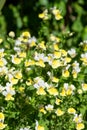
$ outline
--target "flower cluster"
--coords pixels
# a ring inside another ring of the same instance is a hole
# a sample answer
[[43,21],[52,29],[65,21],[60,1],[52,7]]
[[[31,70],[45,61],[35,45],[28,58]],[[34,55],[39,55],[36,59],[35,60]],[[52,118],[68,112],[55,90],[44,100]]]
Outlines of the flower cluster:
[[[4,113],[0,112],[0,129],[13,130],[53,130],[61,129],[66,130],[81,130],[87,127],[86,117],[87,105],[87,82],[86,78],[87,72],[87,49],[86,42],[79,43],[79,48],[72,47],[71,49],[64,48],[61,38],[58,35],[51,32],[49,36],[49,40],[41,39],[31,35],[29,31],[24,31],[19,37],[15,39],[15,35],[14,32],[10,32],[8,37],[10,40],[8,43],[8,38],[5,46],[4,44],[4,40],[0,40],[0,99],[1,105],[0,107],[1,111],[3,107],[3,112]],[[62,17],[60,12],[57,8],[53,8],[49,11],[54,15],[56,20],[60,20]],[[45,20],[49,19],[48,18],[48,12],[47,8],[43,13],[39,14],[39,17]],[[6,123],[4,125],[4,118]]]

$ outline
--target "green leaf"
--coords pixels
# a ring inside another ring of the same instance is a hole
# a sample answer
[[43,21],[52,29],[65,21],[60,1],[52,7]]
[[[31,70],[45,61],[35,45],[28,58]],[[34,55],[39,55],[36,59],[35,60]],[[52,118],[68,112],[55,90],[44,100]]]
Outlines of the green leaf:
[[83,26],[81,22],[80,18],[76,18],[78,19],[73,23],[72,28],[73,30],[77,32],[81,32],[83,28]]
[[6,1],[7,0],[0,0],[0,11],[1,11]]

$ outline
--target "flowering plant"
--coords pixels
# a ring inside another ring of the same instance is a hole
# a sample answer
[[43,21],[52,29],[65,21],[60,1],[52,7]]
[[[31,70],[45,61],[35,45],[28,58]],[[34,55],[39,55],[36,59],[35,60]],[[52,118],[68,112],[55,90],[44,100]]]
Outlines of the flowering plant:
[[[38,38],[31,36],[30,31],[23,31],[21,35],[15,39],[15,35],[14,32],[10,32],[6,39],[0,39],[0,104],[1,102],[0,109],[0,129],[11,130],[58,130],[68,130],[79,130],[87,128],[87,123],[86,119],[87,115],[87,75],[87,41],[84,41],[79,44],[78,48],[73,47],[68,50],[62,42],[64,37],[61,38],[59,34],[55,33],[54,34],[55,30],[49,33],[49,35],[45,34],[45,33]],[[63,19],[60,11],[55,7],[48,10],[47,9],[38,15],[43,21],[42,22],[43,27],[45,27],[47,23],[45,22],[49,22],[52,18],[58,21]],[[71,35],[71,33],[68,34]]]

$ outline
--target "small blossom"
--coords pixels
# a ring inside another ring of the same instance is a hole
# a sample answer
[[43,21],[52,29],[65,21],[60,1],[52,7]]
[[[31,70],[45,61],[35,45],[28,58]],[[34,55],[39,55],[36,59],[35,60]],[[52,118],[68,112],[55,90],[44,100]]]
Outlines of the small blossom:
[[55,113],[58,115],[56,116],[62,116],[64,114],[64,110],[63,112],[62,110],[58,108]]

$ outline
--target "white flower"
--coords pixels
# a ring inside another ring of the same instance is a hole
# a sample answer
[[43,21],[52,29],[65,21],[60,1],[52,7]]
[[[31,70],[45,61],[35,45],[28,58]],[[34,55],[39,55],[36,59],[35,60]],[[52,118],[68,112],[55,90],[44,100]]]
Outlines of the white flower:
[[15,91],[14,88],[13,88],[11,83],[6,83],[6,87],[5,88],[3,92],[2,90],[2,94],[5,96],[5,100],[12,100],[15,99],[11,96],[15,95]]
[[16,46],[20,46],[22,43],[20,39],[20,38],[16,40],[15,43]]
[[47,111],[52,111],[54,107],[53,105],[49,104],[46,106],[45,107]]
[[76,55],[76,50],[74,48],[70,48],[72,49],[68,50],[68,53],[73,59]]
[[26,127],[24,128],[20,128],[20,130],[31,130],[31,129]]
[[36,36],[31,37],[28,41],[28,43],[32,44],[30,43],[35,42],[38,40],[34,37]]
[[41,87],[43,88],[47,88],[48,86],[48,85],[45,81],[44,83],[44,79],[43,81],[40,77],[36,77],[34,80],[35,83],[34,86],[37,90],[38,89]]
[[81,115],[75,114],[73,121],[77,123],[83,122],[82,121],[82,115],[80,114]]

